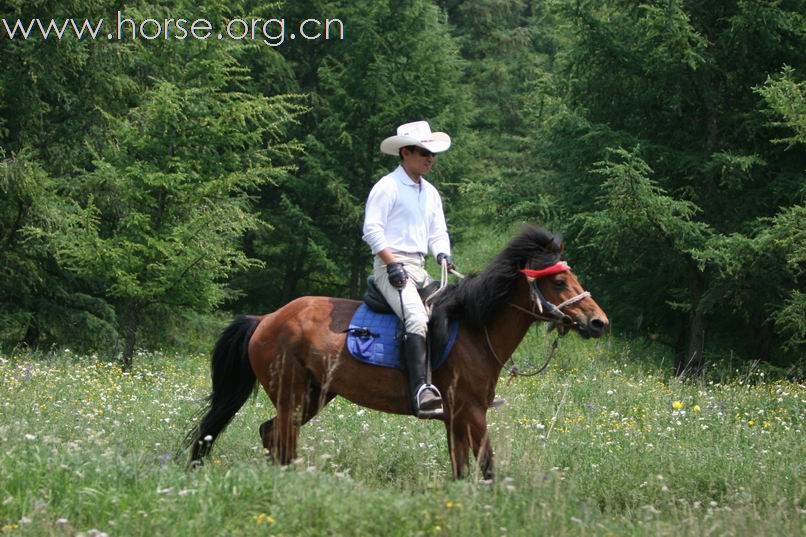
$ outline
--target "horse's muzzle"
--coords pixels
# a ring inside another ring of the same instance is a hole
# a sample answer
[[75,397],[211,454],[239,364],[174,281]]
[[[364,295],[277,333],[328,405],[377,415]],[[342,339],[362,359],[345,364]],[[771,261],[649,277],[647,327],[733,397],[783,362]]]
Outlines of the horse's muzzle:
[[609,322],[606,318],[604,319],[597,317],[592,317],[581,323],[577,322],[577,328],[580,334],[584,338],[597,338],[602,336],[605,331],[609,326]]

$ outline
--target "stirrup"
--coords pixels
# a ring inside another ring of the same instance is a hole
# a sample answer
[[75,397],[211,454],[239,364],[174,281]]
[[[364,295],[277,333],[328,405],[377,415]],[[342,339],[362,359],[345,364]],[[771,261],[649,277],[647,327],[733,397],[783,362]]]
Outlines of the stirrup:
[[[444,411],[442,403],[442,397],[440,392],[437,387],[431,384],[422,384],[418,389],[415,395],[415,415],[421,419],[438,419],[444,417]],[[419,407],[420,395],[426,390],[430,391],[440,400],[440,407],[429,409],[420,409]]]

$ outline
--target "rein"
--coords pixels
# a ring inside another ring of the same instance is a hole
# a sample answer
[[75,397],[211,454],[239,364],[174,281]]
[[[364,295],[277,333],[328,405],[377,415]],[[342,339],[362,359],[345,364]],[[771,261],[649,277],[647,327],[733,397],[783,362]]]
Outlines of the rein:
[[[504,361],[499,358],[492,345],[487,327],[483,327],[488,348],[495,360],[504,368],[509,361],[514,362],[507,370],[511,377],[521,376],[528,377],[537,375],[545,371],[558,349],[559,339],[567,333],[568,329],[577,327],[579,324],[561,310],[591,296],[591,292],[585,291],[557,305],[547,300],[540,290],[537,283],[538,279],[559,273],[570,271],[570,266],[564,262],[560,262],[539,270],[524,269],[520,270],[528,279],[530,286],[530,296],[533,309],[530,310],[509,302],[508,305],[532,317],[536,320],[550,322],[549,330],[556,329],[557,335],[548,351],[543,365],[536,369],[527,373],[522,373],[512,357]],[[429,297],[429,301],[446,287],[448,271],[447,262],[443,259],[440,288]],[[466,277],[452,269],[451,273],[462,279]],[[540,313],[534,312],[535,305]],[[544,314],[544,308],[549,315]]]

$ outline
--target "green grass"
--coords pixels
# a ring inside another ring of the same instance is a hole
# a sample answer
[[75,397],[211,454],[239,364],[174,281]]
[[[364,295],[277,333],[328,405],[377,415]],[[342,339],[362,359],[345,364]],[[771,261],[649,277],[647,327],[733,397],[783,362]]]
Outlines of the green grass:
[[[441,424],[364,410],[338,398],[302,431],[299,462],[285,470],[264,462],[256,427],[273,412],[263,392],[242,410],[214,448],[212,462],[199,471],[186,473],[181,460],[171,458],[209,384],[207,359],[203,357],[138,355],[134,373],[124,375],[116,365],[62,353],[51,359],[23,355],[0,358],[0,534],[145,536],[164,535],[675,535],[798,535],[805,526],[803,429],[806,388],[786,381],[767,381],[759,373],[727,383],[679,383],[651,364],[661,362],[656,350],[611,339],[592,342],[569,336],[563,340],[558,357],[545,375],[499,382],[499,392],[509,404],[490,413],[492,441],[496,454],[498,481],[493,485],[478,484],[478,473],[461,482],[451,482],[444,429]],[[518,350],[519,361],[533,354],[537,363],[547,343],[535,332]]]

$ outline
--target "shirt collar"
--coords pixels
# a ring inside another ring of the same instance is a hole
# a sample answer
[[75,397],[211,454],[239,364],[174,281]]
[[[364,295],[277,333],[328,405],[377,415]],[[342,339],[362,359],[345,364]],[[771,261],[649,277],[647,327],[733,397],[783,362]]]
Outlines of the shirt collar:
[[414,182],[401,165],[400,165],[394,170],[393,174],[399,182],[405,185],[410,186],[419,186],[423,184],[425,180],[421,175],[420,179],[421,181],[420,185]]

